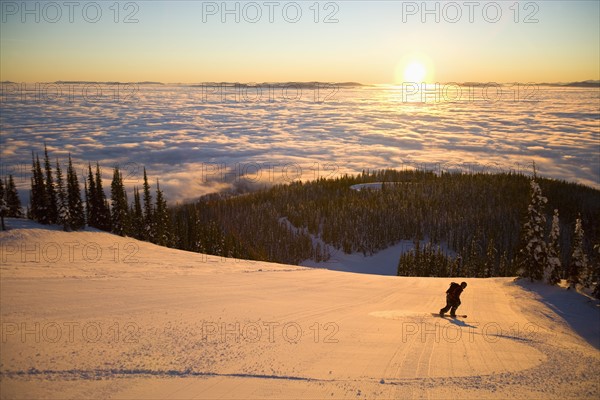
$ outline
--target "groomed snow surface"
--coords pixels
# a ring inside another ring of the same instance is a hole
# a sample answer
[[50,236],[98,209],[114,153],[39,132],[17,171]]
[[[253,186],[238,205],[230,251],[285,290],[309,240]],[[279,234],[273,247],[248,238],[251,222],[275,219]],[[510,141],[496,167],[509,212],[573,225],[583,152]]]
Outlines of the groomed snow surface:
[[461,311],[469,318],[456,320],[431,316],[444,305],[444,293],[451,279],[381,276],[222,258],[164,248],[98,231],[68,233],[9,218],[10,231],[0,233],[1,266],[0,287],[2,340],[0,350],[0,394],[2,398],[234,399],[257,398],[297,399],[382,398],[504,399],[509,398],[558,399],[600,398],[600,310],[597,303],[575,292],[505,278],[465,279],[469,284],[462,297]]

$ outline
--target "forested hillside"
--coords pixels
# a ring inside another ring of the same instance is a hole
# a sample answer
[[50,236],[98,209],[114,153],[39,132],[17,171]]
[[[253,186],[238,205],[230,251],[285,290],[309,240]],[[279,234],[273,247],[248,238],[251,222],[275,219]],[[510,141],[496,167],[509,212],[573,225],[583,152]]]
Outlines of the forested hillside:
[[[60,224],[67,230],[78,230],[87,225],[123,236],[128,236],[166,246],[218,256],[296,264],[305,260],[326,261],[340,252],[370,255],[404,240],[414,242],[414,249],[401,255],[397,274],[411,276],[509,276],[526,271],[529,277],[535,269],[535,279],[540,279],[549,262],[558,267],[553,279],[582,276],[589,280],[600,279],[600,191],[577,184],[541,178],[533,182],[530,177],[517,174],[435,174],[431,172],[398,170],[364,171],[359,175],[284,184],[244,194],[223,193],[204,196],[196,202],[169,207],[157,180],[154,197],[145,172],[142,192],[135,186],[133,202],[129,202],[119,168],[114,169],[110,200],[105,195],[99,165],[94,174],[90,164],[84,184],[85,202],[81,198],[79,181],[69,158],[66,185],[58,160],[54,173],[48,153],[45,148],[43,164],[37,156],[32,157],[32,183],[28,217],[44,224]],[[20,217],[20,203],[10,175],[4,184],[0,184],[0,216]]]
[[[518,250],[522,247],[522,230],[530,195],[530,177],[516,174],[443,174],[439,176],[429,172],[384,170],[309,182],[295,182],[241,195],[220,194],[207,196],[194,203],[171,208],[174,234],[174,247],[218,255],[295,264],[309,258],[319,260],[328,258],[331,254],[310,236],[317,237],[339,251],[371,254],[403,240],[426,241],[405,263],[399,262],[399,273],[403,275],[438,275],[491,276],[514,275],[517,271]],[[560,211],[560,257],[567,266],[571,252],[572,235],[576,218],[580,213],[585,235],[584,247],[592,262],[598,262],[592,248],[600,239],[600,191],[582,185],[547,179],[537,178],[543,193],[548,199],[545,209],[549,232],[554,208]],[[351,185],[371,182],[384,182],[380,190],[352,190]]]

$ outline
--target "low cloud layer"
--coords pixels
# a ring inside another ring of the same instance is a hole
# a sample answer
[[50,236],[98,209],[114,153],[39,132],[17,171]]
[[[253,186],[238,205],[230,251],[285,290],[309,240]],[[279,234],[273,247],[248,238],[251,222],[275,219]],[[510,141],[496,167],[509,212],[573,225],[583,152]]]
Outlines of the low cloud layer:
[[398,88],[386,87],[342,88],[330,99],[316,103],[313,96],[305,95],[296,101],[277,98],[273,101],[255,102],[206,97],[199,88],[159,86],[148,86],[126,100],[116,101],[108,95],[96,102],[65,98],[41,98],[3,94],[1,124],[1,175],[13,174],[24,198],[28,197],[31,151],[42,153],[45,142],[53,158],[65,163],[70,152],[81,176],[88,162],[101,164],[108,188],[114,164],[121,166],[128,189],[141,185],[143,165],[154,183],[158,178],[170,202],[192,199],[204,194],[233,187],[241,189],[300,179],[312,179],[381,168],[415,168],[470,172],[529,171],[534,160],[541,175],[578,182],[596,187],[600,186],[600,139],[597,91],[586,89],[540,88],[534,100],[515,101],[508,98],[493,102],[485,99],[448,102],[404,102]]

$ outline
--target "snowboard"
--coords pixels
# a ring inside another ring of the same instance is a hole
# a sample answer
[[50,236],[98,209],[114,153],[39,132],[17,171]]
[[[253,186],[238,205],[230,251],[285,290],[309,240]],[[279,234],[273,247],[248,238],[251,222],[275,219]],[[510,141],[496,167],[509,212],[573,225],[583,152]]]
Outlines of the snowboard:
[[[444,314],[443,318],[447,318],[445,317],[452,318],[467,318],[467,315],[460,315],[458,314],[454,317],[452,317],[448,314]],[[431,312],[432,316],[436,316],[440,317],[442,316],[438,313],[432,313]]]

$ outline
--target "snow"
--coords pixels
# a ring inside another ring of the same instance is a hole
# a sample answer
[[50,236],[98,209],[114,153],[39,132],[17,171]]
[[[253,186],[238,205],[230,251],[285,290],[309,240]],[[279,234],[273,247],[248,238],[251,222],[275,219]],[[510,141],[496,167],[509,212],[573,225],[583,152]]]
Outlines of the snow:
[[370,183],[365,183],[357,184],[350,186],[351,189],[357,191],[367,190],[371,190],[376,191],[381,190],[384,185],[391,186],[397,186],[395,187],[409,185],[413,184],[413,182],[372,182]]
[[573,291],[505,278],[469,279],[459,312],[470,317],[456,320],[431,316],[444,305],[444,293],[451,279],[382,276],[222,258],[165,248],[100,232],[66,232],[8,218],[9,231],[0,233],[0,314],[3,334],[0,344],[0,398],[117,398],[121,399],[208,398],[354,398],[430,398],[477,399],[534,398],[538,399],[597,398],[600,394],[600,310],[597,303]]
[[[317,262],[313,260],[305,260],[300,264],[304,266],[329,269],[329,270],[381,275],[396,276],[400,255],[414,249],[414,242],[405,240],[371,255],[364,255],[359,252],[348,254],[331,246],[325,244],[321,241],[322,246],[327,246],[331,257],[328,261]],[[422,241],[423,245],[426,242]]]
[[[329,269],[335,271],[392,276],[396,276],[397,272],[399,259],[401,255],[415,249],[415,241],[411,240],[402,240],[395,244],[373,254],[363,254],[362,252],[346,253],[341,249],[337,249],[323,241],[320,237],[310,233],[307,229],[301,229],[294,226],[287,218],[283,217],[278,221],[294,231],[302,231],[310,236],[314,248],[318,245],[327,252],[330,256],[328,260],[318,262],[313,259],[308,259],[301,262],[300,265],[308,267]],[[438,245],[443,252],[451,257],[455,257],[457,253],[449,249],[446,242],[442,242]],[[430,241],[426,236],[425,240],[418,241],[422,249]],[[351,186],[354,190],[361,190],[364,184],[360,184]]]

